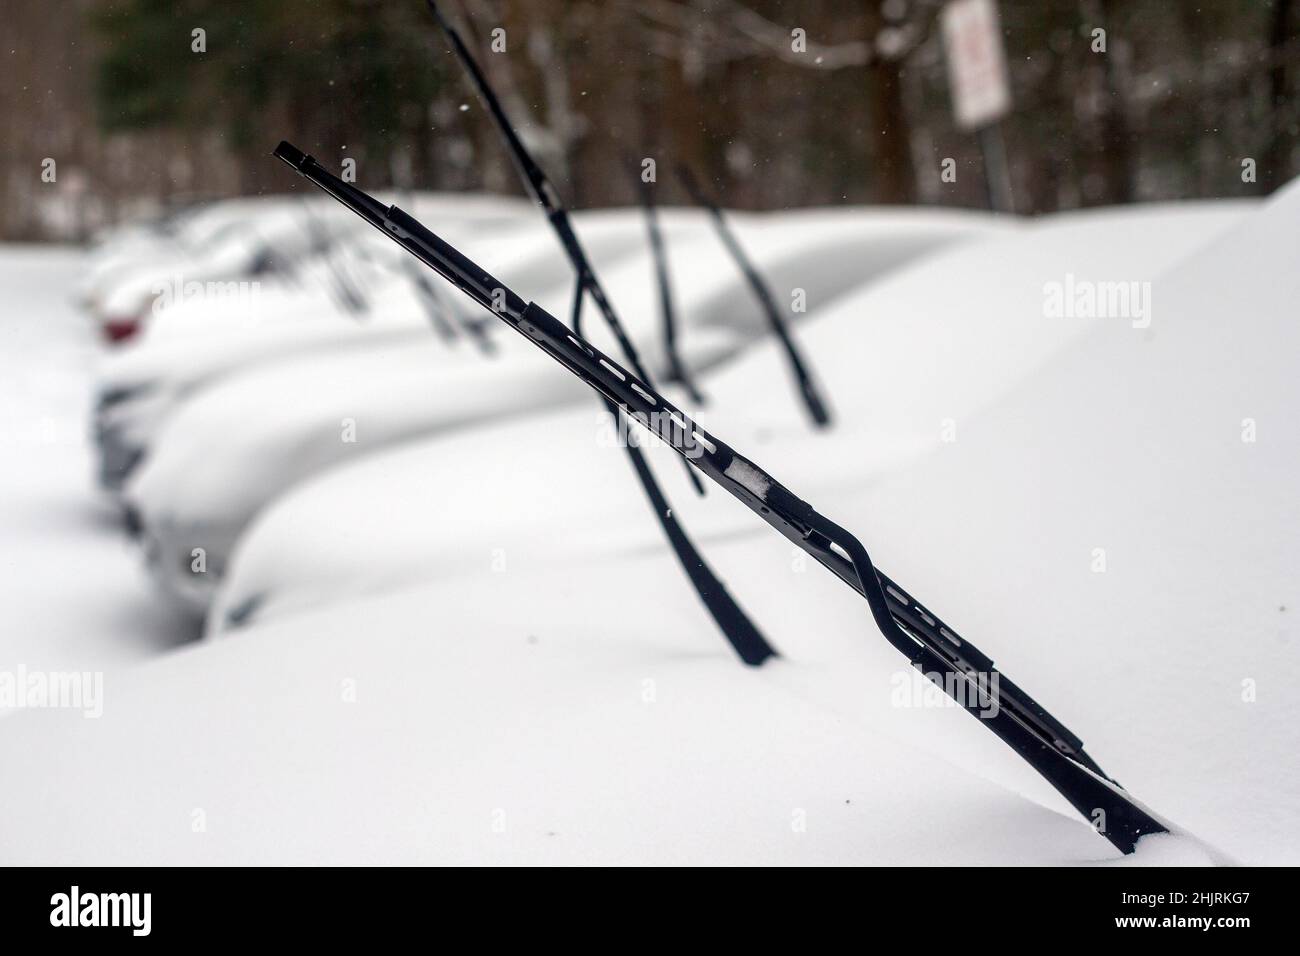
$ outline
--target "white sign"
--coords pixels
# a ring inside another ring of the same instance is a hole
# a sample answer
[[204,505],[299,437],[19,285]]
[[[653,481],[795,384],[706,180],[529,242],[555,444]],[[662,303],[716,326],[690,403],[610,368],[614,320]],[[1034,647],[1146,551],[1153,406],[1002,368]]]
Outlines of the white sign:
[[960,126],[970,129],[982,127],[997,120],[1009,111],[1011,98],[999,17],[995,0],[951,0],[942,11],[941,22],[956,120]]

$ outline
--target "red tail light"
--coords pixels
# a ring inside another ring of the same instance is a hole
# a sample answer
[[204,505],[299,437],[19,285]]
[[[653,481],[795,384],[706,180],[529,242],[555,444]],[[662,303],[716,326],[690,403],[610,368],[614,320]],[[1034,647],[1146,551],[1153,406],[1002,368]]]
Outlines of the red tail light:
[[102,324],[102,331],[107,341],[114,343],[121,342],[134,336],[139,330],[140,322],[138,318],[132,317],[128,318],[117,318],[105,320]]

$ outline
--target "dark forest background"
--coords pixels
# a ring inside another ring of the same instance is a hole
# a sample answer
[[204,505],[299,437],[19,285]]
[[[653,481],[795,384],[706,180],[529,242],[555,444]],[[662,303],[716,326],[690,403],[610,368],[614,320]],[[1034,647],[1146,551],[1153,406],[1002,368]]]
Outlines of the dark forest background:
[[[2,0],[5,62],[0,77],[0,238],[80,238],[101,224],[203,199],[296,188],[268,152],[286,137],[327,161],[354,158],[364,187],[518,190],[506,156],[421,0]],[[684,161],[708,178],[730,206],[760,209],[843,202],[985,206],[988,201],[978,141],[953,123],[937,0],[444,0],[502,93],[508,111],[573,206],[624,204],[634,200],[629,153]],[[1297,172],[1300,114],[1295,93],[1300,66],[1300,0],[999,0],[1013,93],[1013,112],[1002,122],[1017,212],[1029,214],[1116,202],[1265,194]],[[491,30],[505,28],[506,53],[490,53]],[[940,180],[943,158],[956,159],[957,182]],[[793,28],[806,30],[807,53],[791,51]],[[57,160],[56,181],[42,182],[43,161]],[[1242,160],[1256,160],[1256,182],[1243,181]],[[1093,52],[1096,28],[1106,30],[1106,53]],[[206,53],[192,50],[194,29],[205,31]]]

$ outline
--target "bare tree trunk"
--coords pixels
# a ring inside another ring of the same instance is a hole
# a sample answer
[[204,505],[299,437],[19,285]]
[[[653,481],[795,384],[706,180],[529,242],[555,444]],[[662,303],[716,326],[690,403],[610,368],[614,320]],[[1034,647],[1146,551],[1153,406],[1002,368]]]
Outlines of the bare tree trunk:
[[1117,28],[1120,5],[1113,0],[1088,0],[1083,7],[1084,16],[1092,20],[1091,27],[1102,26],[1106,31],[1108,45],[1104,54],[1096,54],[1102,58],[1102,79],[1103,99],[1099,118],[1099,133],[1098,156],[1101,173],[1106,184],[1105,201],[1109,203],[1128,203],[1134,199],[1134,153],[1125,92],[1128,50]]
[[1274,0],[1268,51],[1273,60],[1269,78],[1271,115],[1271,136],[1260,177],[1264,192],[1272,192],[1291,177],[1291,157],[1295,147],[1295,137],[1293,132],[1294,108],[1288,96],[1288,82],[1287,63],[1284,53],[1285,47],[1300,37],[1300,27],[1294,22],[1292,0]]
[[[873,157],[877,201],[883,203],[910,203],[915,201],[915,184],[910,155],[911,139],[904,106],[901,60],[878,55],[873,57],[867,68],[868,95],[871,112]],[[887,26],[882,10],[885,0],[866,0],[865,24],[868,38],[875,38]]]

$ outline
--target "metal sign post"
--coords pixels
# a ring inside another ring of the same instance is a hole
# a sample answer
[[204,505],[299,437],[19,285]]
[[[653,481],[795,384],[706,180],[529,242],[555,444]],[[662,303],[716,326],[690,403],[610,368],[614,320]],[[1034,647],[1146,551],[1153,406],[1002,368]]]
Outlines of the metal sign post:
[[1000,124],[1011,105],[1010,87],[998,13],[995,0],[951,0],[941,13],[941,23],[956,121],[962,129],[975,130],[982,155],[991,208],[1000,211],[1015,212],[1009,166]]

